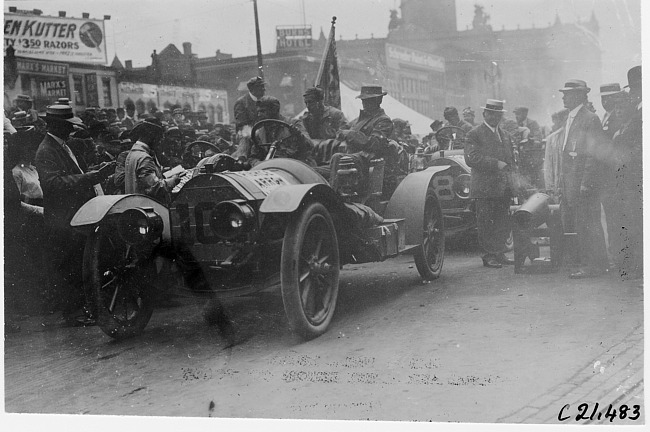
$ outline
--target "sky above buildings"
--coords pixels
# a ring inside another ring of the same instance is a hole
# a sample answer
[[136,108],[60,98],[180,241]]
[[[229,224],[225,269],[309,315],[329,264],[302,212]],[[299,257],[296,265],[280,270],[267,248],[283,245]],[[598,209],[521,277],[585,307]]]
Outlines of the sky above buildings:
[[[182,42],[192,42],[192,51],[200,57],[212,57],[217,50],[237,56],[254,55],[256,51],[253,5],[251,0],[4,0],[4,10],[11,6],[29,10],[37,8],[47,15],[57,15],[59,11],[66,11],[68,16],[81,17],[81,12],[88,12],[93,19],[111,15],[111,20],[106,22],[106,34],[109,63],[116,52],[121,61],[132,60],[134,66],[150,65],[152,50],[162,51],[170,42],[182,50]],[[464,30],[470,26],[474,15],[474,4],[483,4],[494,30],[549,26],[554,21],[557,13],[563,22],[588,21],[593,10],[600,24],[604,57],[607,61],[604,68],[603,79],[619,80],[620,71],[640,62],[641,36],[640,0],[456,0],[458,30]],[[327,36],[332,15],[337,17],[337,37],[351,38],[386,37],[390,10],[398,8],[401,0],[257,0],[263,53],[275,52],[275,27],[279,25],[294,25],[311,24],[316,38],[322,28]]]

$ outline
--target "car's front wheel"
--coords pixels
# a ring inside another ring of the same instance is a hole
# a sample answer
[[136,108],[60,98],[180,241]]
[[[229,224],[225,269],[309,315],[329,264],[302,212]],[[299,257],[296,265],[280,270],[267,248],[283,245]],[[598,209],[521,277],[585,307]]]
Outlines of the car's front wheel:
[[289,222],[284,235],[281,259],[281,291],[286,314],[292,329],[304,339],[312,339],[324,333],[331,322],[335,309],[339,285],[339,271],[340,267],[338,242],[335,228],[330,215],[326,208],[320,203],[310,203]]
[[153,311],[152,288],[152,280],[155,274],[153,264],[149,259],[140,257],[134,247],[127,244],[122,240],[114,226],[109,224],[97,226],[87,241],[84,259],[84,282],[88,291],[94,294],[97,323],[103,332],[115,339],[122,339],[134,336],[142,332],[150,319]]
[[415,262],[418,272],[424,280],[433,280],[438,278],[441,273],[444,260],[445,240],[443,225],[442,211],[436,198],[435,191],[429,190],[426,197],[424,215],[422,237],[422,242],[415,251]]

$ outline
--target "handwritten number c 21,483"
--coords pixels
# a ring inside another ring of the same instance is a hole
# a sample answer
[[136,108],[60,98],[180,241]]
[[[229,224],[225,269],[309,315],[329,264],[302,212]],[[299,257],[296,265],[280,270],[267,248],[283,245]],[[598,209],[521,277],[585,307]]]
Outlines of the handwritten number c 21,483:
[[[583,403],[577,406],[578,413],[575,417],[575,421],[598,420],[604,419],[613,422],[617,417],[622,420],[626,419],[633,420],[637,420],[640,416],[640,405],[633,405],[631,408],[624,404],[619,407],[618,410],[611,404],[609,404],[606,410],[604,408],[599,411],[599,404],[595,403],[591,410],[588,403]],[[560,411],[558,415],[558,420],[562,422],[571,419],[570,410],[570,404],[565,404]]]

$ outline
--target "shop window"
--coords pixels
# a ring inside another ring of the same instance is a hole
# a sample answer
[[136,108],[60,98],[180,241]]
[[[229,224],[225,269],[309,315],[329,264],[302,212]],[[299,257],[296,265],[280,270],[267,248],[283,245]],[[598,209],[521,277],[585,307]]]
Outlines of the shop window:
[[112,99],[111,86],[111,82],[110,78],[102,78],[102,84],[103,94],[104,106],[108,107],[112,107]]
[[74,87],[73,89],[74,97],[74,101],[76,106],[80,106],[85,105],[84,97],[83,92],[83,75],[73,75],[73,83]]
[[216,109],[217,121],[219,123],[223,123],[224,119],[223,107],[221,105],[217,105]]

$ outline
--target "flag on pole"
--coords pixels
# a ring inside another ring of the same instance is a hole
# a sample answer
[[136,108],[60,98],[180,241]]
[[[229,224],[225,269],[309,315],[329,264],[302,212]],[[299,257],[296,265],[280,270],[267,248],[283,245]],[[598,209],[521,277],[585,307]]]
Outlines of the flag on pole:
[[319,69],[315,85],[323,90],[324,94],[324,104],[340,109],[341,107],[340,82],[336,50],[335,31],[335,27],[336,17],[332,17],[331,28],[323,56]]

